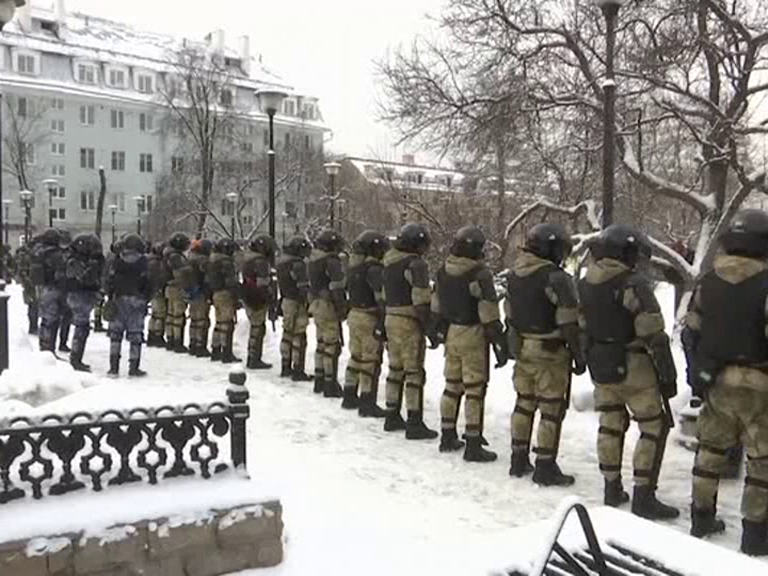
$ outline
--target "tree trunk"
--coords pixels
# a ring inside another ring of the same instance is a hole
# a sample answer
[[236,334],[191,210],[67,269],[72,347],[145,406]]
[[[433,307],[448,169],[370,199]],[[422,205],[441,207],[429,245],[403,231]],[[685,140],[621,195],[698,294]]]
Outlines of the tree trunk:
[[104,208],[105,199],[107,191],[107,186],[105,172],[104,168],[100,166],[99,171],[100,187],[97,208],[95,231],[96,236],[101,240]]
[[505,237],[506,221],[506,199],[505,194],[506,172],[506,150],[504,144],[499,142],[496,147],[497,188],[498,200],[497,236],[500,240],[501,249],[500,264],[503,269],[506,265],[506,259],[509,248],[509,243]]

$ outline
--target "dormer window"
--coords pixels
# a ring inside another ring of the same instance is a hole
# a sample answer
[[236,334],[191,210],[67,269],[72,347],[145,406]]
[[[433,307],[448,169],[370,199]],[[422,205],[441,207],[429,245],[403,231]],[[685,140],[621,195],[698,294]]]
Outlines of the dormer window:
[[14,52],[13,57],[13,65],[16,72],[25,75],[36,76],[40,74],[40,55],[37,53],[24,50],[19,50]]
[[113,67],[107,67],[107,75],[108,85],[113,88],[123,89],[127,87],[127,81],[128,75],[127,70],[123,68]]
[[147,94],[153,94],[155,90],[155,79],[154,75],[147,73],[136,73],[136,88],[140,93]]
[[289,116],[296,116],[296,104],[294,100],[290,99],[286,99],[283,104],[283,111],[284,115]]
[[97,84],[98,74],[96,65],[91,63],[78,63],[76,66],[76,77],[78,82],[84,84],[93,85]]

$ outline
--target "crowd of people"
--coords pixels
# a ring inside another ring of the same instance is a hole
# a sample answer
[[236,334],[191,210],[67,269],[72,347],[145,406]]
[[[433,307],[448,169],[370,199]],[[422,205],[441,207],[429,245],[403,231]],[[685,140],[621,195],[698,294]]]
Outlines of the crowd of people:
[[[296,235],[279,252],[273,238],[260,234],[242,248],[231,238],[190,240],[183,232],[149,248],[138,235],[125,235],[104,257],[100,240],[91,234],[74,237],[50,228],[18,251],[16,269],[29,309],[30,333],[39,330],[40,350],[66,350],[67,323],[75,324],[70,361],[75,370],[89,370],[83,359],[93,309],[96,330],[104,317],[109,323],[111,376],[118,376],[122,338],[129,340],[129,376],[139,376],[145,316],[151,310],[146,345],[226,363],[239,362],[232,347],[237,308],[244,306],[250,324],[246,368],[259,371],[272,368],[262,357],[267,322],[282,314],[281,377],[312,384],[315,394],[342,399],[341,406],[367,418],[382,418],[385,432],[403,432],[407,440],[439,439],[439,452],[461,452],[468,463],[497,460],[484,437],[484,402],[494,353],[496,369],[515,359],[513,382],[518,396],[511,420],[510,476],[528,477],[541,486],[571,486],[576,480],[557,465],[562,427],[570,401],[571,377],[590,371],[600,422],[596,446],[606,505],[618,507],[631,501],[631,512],[648,519],[675,519],[680,511],[657,500],[656,493],[672,416],[668,401],[677,394],[677,374],[659,303],[642,265],[651,258],[651,242],[631,226],[611,225],[592,244],[585,276],[575,281],[563,267],[571,252],[571,239],[559,223],[534,225],[504,281],[504,295],[498,294],[495,273],[484,263],[485,236],[477,226],[459,229],[446,260],[433,276],[424,257],[432,244],[426,226],[409,222],[393,240],[370,229],[356,238],[349,249],[337,231],[325,229],[312,240]],[[742,552],[768,556],[768,344],[768,214],[746,210],[738,214],[720,239],[723,250],[696,290],[684,333],[689,385],[705,404],[699,419],[700,444],[693,473],[692,534],[699,537],[724,531],[725,525],[716,515],[718,485],[730,449],[743,441],[748,457],[743,503]],[[425,350],[443,345],[445,360],[439,433],[424,422]],[[634,488],[631,499],[621,477],[625,438],[632,419],[641,430],[633,456]],[[307,329],[311,317],[317,330],[313,378],[306,373]],[[350,359],[341,384],[337,373],[346,320]],[[384,351],[388,356],[383,409],[377,404]],[[462,398],[465,410],[464,435],[456,432]],[[216,323],[209,343],[211,305]],[[531,449],[537,411],[536,446]]]

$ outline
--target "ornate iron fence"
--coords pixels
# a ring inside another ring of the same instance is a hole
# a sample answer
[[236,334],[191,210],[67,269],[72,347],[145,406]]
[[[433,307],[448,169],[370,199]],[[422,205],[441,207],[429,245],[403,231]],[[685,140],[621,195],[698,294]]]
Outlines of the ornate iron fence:
[[[155,484],[161,479],[197,475],[206,479],[231,467],[246,467],[246,424],[250,413],[244,372],[232,372],[226,402],[203,405],[191,404],[181,407],[164,406],[156,409],[139,408],[123,411],[111,410],[95,415],[83,412],[68,416],[51,415],[38,418],[19,417],[0,423],[0,505],[31,495],[36,499],[49,495],[60,495],[89,487],[98,492],[108,486],[140,482]],[[230,439],[229,454],[221,448],[228,434]]]

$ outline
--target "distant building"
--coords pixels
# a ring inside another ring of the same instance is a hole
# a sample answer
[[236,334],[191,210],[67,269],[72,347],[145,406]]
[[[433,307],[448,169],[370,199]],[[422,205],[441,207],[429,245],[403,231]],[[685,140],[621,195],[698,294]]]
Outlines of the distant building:
[[[109,192],[104,205],[117,205],[116,224],[119,233],[134,229],[140,212],[136,196],[142,196],[142,213],[151,212],[163,190],[158,188],[158,175],[178,167],[183,160],[174,156],[178,140],[173,131],[161,128],[162,119],[170,115],[158,93],[172,82],[173,70],[169,63],[175,51],[194,45],[221,56],[230,73],[232,92],[226,97],[248,129],[244,149],[260,160],[267,155],[267,115],[261,111],[254,91],[277,88],[289,94],[276,118],[276,150],[290,142],[309,149],[322,150],[325,127],[316,97],[300,94],[261,64],[261,58],[251,53],[249,37],[239,37],[236,50],[226,44],[224,31],[217,30],[199,42],[136,30],[122,23],[66,11],[65,0],[56,0],[54,6],[46,9],[29,0],[0,36],[0,88],[5,101],[2,107],[3,131],[3,198],[14,200],[10,208],[11,245],[16,245],[23,226],[18,169],[20,154],[28,187],[34,194],[33,231],[47,227],[49,220],[74,232],[93,231],[99,186],[98,167],[105,167]],[[254,198],[248,198],[248,222],[257,222],[265,216],[265,184],[253,191]],[[110,211],[105,209],[103,239],[108,242],[111,222]],[[282,199],[277,208],[278,215],[287,211]]]

